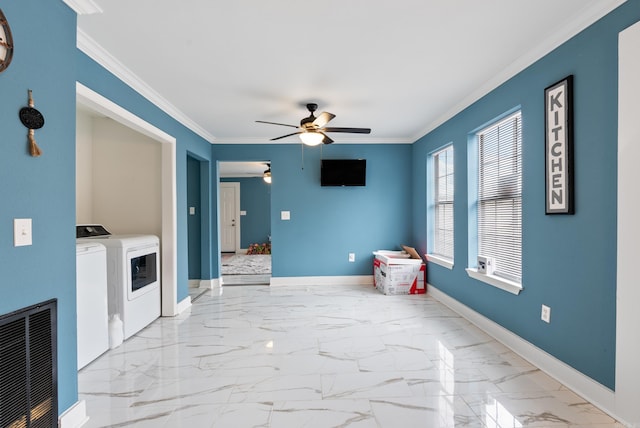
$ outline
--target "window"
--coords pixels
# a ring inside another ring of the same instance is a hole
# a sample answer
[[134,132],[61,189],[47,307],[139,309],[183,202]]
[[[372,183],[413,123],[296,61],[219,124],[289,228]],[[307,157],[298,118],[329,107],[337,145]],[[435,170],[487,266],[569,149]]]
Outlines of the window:
[[477,254],[481,256],[490,257],[495,260],[493,275],[521,285],[522,277],[521,261],[522,233],[522,158],[521,113],[518,112],[477,132],[478,161]]
[[453,147],[451,145],[433,154],[433,221],[433,244],[431,254],[433,256],[440,257],[452,263],[454,256],[454,179]]

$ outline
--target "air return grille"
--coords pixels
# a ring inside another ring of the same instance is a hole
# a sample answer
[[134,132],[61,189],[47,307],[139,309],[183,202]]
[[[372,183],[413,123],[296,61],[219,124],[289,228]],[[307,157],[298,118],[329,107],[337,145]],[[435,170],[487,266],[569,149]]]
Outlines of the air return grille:
[[0,428],[36,428],[55,427],[57,423],[57,393],[56,300],[50,300],[0,317]]

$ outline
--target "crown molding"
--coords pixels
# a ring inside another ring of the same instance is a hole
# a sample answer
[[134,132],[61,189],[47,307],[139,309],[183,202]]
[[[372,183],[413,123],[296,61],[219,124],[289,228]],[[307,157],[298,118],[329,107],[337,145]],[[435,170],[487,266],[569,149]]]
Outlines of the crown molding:
[[77,47],[96,62],[148,100],[177,121],[192,131],[212,144],[216,141],[216,137],[210,133],[190,118],[153,89],[135,74],[109,53],[83,31],[77,28]]
[[533,49],[525,53],[502,71],[466,97],[445,113],[411,138],[412,142],[415,142],[444,123],[505,82],[551,52],[558,47],[627,1],[628,0],[604,0],[588,8],[582,10],[560,30],[545,39]]
[[101,13],[103,12],[99,5],[92,0],[63,0],[65,4],[66,4],[72,9],[79,15],[83,15]]

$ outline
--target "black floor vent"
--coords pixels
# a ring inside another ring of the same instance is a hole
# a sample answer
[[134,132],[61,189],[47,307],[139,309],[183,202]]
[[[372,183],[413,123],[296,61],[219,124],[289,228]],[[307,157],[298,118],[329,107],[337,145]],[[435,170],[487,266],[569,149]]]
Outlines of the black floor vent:
[[57,335],[56,330],[57,322],[56,299],[0,316],[0,428],[53,428],[57,426]]

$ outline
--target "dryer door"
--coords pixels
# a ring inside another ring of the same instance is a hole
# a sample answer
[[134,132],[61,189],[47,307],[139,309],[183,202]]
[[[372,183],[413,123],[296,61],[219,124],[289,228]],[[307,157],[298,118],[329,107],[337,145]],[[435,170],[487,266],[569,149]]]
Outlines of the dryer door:
[[159,287],[159,262],[158,264],[159,248],[157,245],[147,247],[134,249],[127,251],[127,276],[128,280],[127,293],[128,300],[133,300],[139,296],[155,289]]

